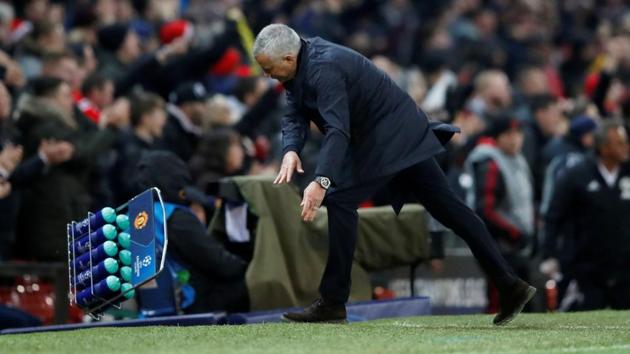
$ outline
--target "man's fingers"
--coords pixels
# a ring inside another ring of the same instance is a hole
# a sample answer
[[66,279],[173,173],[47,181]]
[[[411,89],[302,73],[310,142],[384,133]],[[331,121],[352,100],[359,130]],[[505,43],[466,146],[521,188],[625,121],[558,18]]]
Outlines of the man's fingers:
[[314,220],[317,214],[318,209],[317,207],[313,207],[304,211],[302,217],[305,222],[310,222]]
[[275,180],[274,179],[274,184],[279,184],[283,183],[285,178],[286,170],[285,166],[283,165],[280,170]]
[[306,217],[308,210],[308,208],[304,207],[302,209],[301,215],[302,219],[306,221]]
[[289,164],[286,170],[287,178],[287,182],[291,182],[291,180],[293,173],[295,169],[295,165],[292,163],[290,164]]
[[309,204],[308,200],[303,200],[301,204],[302,207],[301,216],[303,219],[310,208],[310,204]]
[[298,159],[297,164],[297,172],[301,174],[305,173],[304,172],[304,171],[302,167],[301,160]]
[[310,215],[310,209],[304,209],[301,216],[304,222],[309,221]]
[[303,221],[308,222],[313,221],[317,213],[318,207],[314,201],[310,199],[305,198],[301,203],[302,209],[301,216],[303,220]]

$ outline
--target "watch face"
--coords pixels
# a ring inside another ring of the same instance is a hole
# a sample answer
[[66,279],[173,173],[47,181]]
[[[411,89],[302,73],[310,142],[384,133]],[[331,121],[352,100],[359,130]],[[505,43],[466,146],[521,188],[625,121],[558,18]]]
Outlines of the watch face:
[[329,188],[331,183],[329,179],[325,177],[321,177],[320,179],[320,183],[325,189]]

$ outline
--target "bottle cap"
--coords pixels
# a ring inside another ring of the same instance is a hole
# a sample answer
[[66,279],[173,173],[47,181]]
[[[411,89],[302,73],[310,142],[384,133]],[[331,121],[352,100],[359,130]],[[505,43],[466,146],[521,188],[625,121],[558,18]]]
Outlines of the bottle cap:
[[121,246],[121,247],[125,249],[129,249],[130,247],[130,239],[131,237],[129,233],[125,232],[120,232],[122,233],[118,234],[118,242]]
[[113,258],[107,258],[103,261],[106,271],[110,274],[114,274],[118,271],[119,267],[118,262]]
[[122,279],[126,282],[131,282],[132,274],[132,268],[129,266],[124,266],[120,268],[120,275]]
[[115,226],[114,226],[110,224],[107,224],[103,226],[102,229],[103,234],[107,240],[112,240],[116,238],[117,232]]
[[132,257],[131,252],[127,250],[122,250],[119,255],[119,259],[122,264],[126,266],[130,266],[131,265]]
[[121,285],[120,279],[116,276],[111,275],[107,277],[105,281],[108,288],[112,291],[117,291],[120,289]]
[[119,229],[123,231],[128,229],[129,227],[129,220],[128,216],[124,214],[119,214],[121,215],[116,216],[116,223]]
[[122,293],[124,298],[127,299],[133,298],[135,294],[135,290],[133,288],[132,284],[128,283],[123,283],[121,286],[121,293]]
[[103,248],[106,254],[111,257],[115,256],[118,252],[118,249],[117,244],[111,241],[105,241],[103,244]]
[[111,223],[115,221],[116,219],[116,213],[114,209],[110,207],[106,207],[101,210],[101,214],[103,218],[107,223]]

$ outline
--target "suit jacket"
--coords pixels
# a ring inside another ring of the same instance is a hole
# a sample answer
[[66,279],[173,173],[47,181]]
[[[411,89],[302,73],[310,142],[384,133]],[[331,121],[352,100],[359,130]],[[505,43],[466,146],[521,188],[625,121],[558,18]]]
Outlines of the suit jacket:
[[[283,153],[290,151],[300,152],[304,145],[308,130],[309,120],[314,122],[324,135],[324,141],[320,152],[316,175],[330,177],[335,188],[343,188],[393,174],[435,155],[443,150],[440,141],[432,131],[425,113],[418,109],[413,100],[383,72],[375,67],[371,61],[352,50],[318,38],[302,40],[295,78],[285,83],[289,109],[282,122],[283,144]],[[448,131],[457,131],[455,127],[440,125]]]
[[[598,272],[609,279],[621,279],[630,280],[629,268],[630,264],[630,208],[630,163],[626,162],[620,166],[617,179],[613,186],[608,186],[599,171],[596,158],[590,157],[564,172],[556,183],[550,206],[545,216],[545,226],[543,235],[545,256],[559,257],[568,261],[575,272]],[[569,235],[563,227],[566,223],[573,227]],[[560,242],[559,237],[570,238],[564,239]]]

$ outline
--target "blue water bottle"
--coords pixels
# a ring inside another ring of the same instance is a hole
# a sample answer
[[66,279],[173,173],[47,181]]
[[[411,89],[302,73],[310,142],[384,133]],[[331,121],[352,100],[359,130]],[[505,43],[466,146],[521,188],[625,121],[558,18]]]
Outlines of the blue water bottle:
[[135,289],[133,289],[133,285],[131,283],[127,282],[123,282],[120,289],[120,294],[122,294],[122,297],[115,301],[113,304],[119,305],[123,302],[134,297],[135,295]]
[[117,232],[116,227],[110,224],[107,224],[102,227],[83,237],[74,243],[75,256],[78,256],[84,253],[89,251],[90,247],[96,248],[101,244],[108,240],[113,240],[117,237]]
[[111,241],[105,241],[105,242],[90,252],[85,253],[75,259],[74,263],[76,272],[81,272],[85,270],[90,268],[90,255],[92,255],[92,261],[93,266],[95,266],[106,258],[110,257],[114,257],[118,252],[118,248],[115,242]]
[[116,219],[116,214],[114,209],[110,207],[106,207],[91,215],[87,218],[76,223],[72,224],[75,239],[83,235],[87,234],[89,230],[95,230],[108,223],[113,223]]
[[91,286],[85,289],[78,293],[76,298],[77,302],[80,306],[87,307],[95,305],[99,300],[99,298],[105,299],[110,298],[120,290],[121,286],[121,282],[119,278],[115,276],[111,275],[95,284],[94,285],[93,293]]
[[82,290],[88,287],[90,287],[91,283],[90,279],[93,279],[93,283],[97,283],[108,276],[116,274],[118,272],[119,268],[118,262],[113,258],[106,258],[105,260],[97,265],[78,274],[74,280],[74,284],[77,288],[78,291]]

